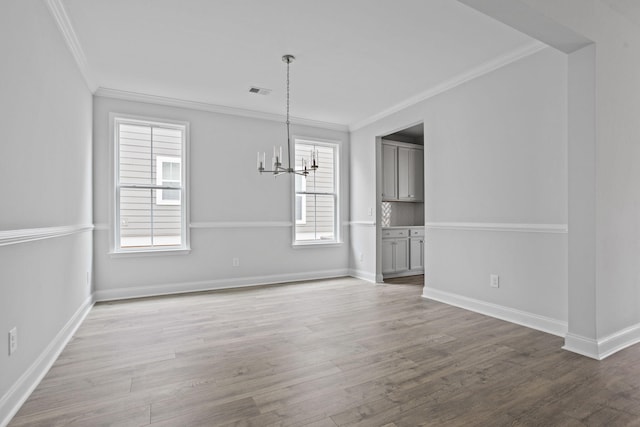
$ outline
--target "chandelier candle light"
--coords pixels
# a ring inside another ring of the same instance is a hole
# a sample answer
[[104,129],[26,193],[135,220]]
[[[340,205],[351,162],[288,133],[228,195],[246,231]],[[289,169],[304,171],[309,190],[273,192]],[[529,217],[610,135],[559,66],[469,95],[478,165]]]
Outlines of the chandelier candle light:
[[290,65],[296,58],[292,55],[284,55],[281,60],[287,64],[286,97],[286,120],[288,156],[287,163],[287,167],[283,167],[283,151],[281,145],[277,151],[274,145],[271,170],[265,169],[266,161],[266,152],[262,153],[258,152],[257,159],[257,168],[261,175],[263,172],[272,173],[276,177],[285,173],[292,173],[306,177],[310,171],[315,172],[318,168],[317,150],[312,150],[310,162],[302,158],[302,169],[296,169],[291,166],[291,148],[290,125],[290,84],[289,71]]

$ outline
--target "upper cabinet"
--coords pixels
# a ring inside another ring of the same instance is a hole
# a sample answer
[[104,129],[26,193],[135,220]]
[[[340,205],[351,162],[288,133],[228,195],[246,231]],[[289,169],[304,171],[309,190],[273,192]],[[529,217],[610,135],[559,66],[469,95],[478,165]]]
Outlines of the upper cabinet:
[[383,143],[382,146],[382,174],[383,190],[382,199],[383,201],[392,200],[398,200],[398,147],[394,145]]
[[422,146],[385,140],[382,144],[382,201],[397,201],[420,202],[424,201],[424,151]]

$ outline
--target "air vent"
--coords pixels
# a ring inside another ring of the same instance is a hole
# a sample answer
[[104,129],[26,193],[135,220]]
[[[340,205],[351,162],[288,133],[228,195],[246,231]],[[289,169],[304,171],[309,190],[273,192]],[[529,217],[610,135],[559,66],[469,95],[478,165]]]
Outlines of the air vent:
[[249,92],[252,93],[264,95],[267,95],[271,93],[271,89],[262,88],[256,87],[250,87]]

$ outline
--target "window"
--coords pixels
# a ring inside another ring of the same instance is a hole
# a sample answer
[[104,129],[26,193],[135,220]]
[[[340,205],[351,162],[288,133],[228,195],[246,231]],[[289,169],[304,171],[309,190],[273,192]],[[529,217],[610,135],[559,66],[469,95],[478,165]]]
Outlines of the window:
[[[157,164],[156,184],[164,186],[180,187],[181,179],[181,159],[178,157],[157,156],[156,160]],[[180,191],[176,189],[176,190],[159,189],[157,192],[156,205],[180,205]]]
[[187,207],[186,196],[186,155],[188,127],[186,123],[166,123],[123,117],[113,117],[115,146],[114,178],[115,188],[114,252],[127,252],[181,250],[188,249]]
[[[296,193],[295,198],[295,216],[296,224],[302,225],[306,224],[306,194],[300,194]],[[295,175],[296,185],[296,189],[300,189],[301,193],[306,191],[306,180],[303,176],[299,175]]]
[[296,169],[302,168],[302,159],[310,160],[313,151],[317,155],[319,167],[316,172],[310,172],[308,177],[296,176],[295,183],[295,205],[294,244],[329,243],[337,243],[339,240],[338,225],[338,145],[333,143],[295,139],[295,157]]

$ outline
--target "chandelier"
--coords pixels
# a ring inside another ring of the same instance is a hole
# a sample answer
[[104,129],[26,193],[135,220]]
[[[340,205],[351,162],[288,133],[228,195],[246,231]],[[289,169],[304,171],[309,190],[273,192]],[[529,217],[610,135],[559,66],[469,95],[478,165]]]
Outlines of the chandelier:
[[276,177],[282,174],[291,173],[306,177],[310,171],[315,172],[318,168],[318,158],[316,149],[311,151],[311,158],[309,162],[307,159],[302,159],[302,164],[300,169],[295,169],[291,164],[291,148],[290,125],[290,65],[296,58],[292,55],[284,55],[281,60],[287,64],[286,91],[286,119],[287,141],[287,167],[284,167],[282,145],[277,151],[275,144],[273,150],[273,155],[271,165],[271,169],[266,169],[266,152],[262,153],[258,152],[257,159],[257,168],[260,174],[264,172],[271,173]]

